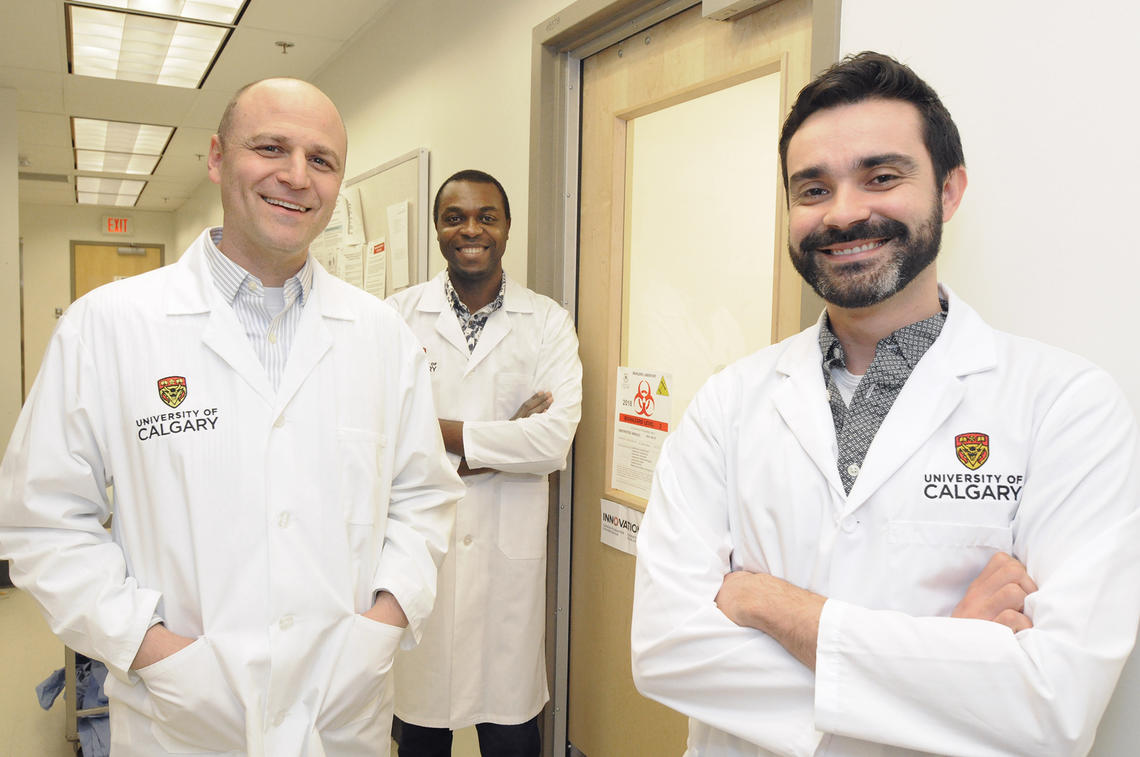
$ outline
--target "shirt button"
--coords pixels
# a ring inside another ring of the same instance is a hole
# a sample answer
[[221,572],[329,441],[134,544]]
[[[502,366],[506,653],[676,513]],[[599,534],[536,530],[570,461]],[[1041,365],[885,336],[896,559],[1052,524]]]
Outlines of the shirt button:
[[282,630],[287,630],[293,626],[294,622],[294,617],[291,615],[284,615],[279,621],[279,628]]
[[282,512],[279,516],[278,523],[279,527],[283,529],[288,527],[290,520],[290,514],[287,512]]
[[853,463],[847,467],[847,473],[850,477],[854,478],[858,476],[860,472],[860,466]]
[[272,344],[276,344],[277,340],[277,336],[275,332],[270,332],[268,335],[268,341]]
[[249,281],[247,284],[247,288],[251,291],[256,291],[257,289],[257,285],[254,281]]
[[285,424],[285,419],[283,415],[275,420],[273,424],[275,428],[282,428]]
[[470,535],[464,536],[463,543],[466,547],[467,546],[471,545],[473,541],[473,537]]

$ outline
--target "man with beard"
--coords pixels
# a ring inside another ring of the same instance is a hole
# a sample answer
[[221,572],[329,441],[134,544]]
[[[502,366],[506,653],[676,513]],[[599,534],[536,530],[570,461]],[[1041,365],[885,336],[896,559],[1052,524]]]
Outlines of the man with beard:
[[798,271],[828,303],[816,326],[734,364],[708,381],[663,449],[639,539],[632,633],[633,675],[640,691],[690,716],[689,755],[1085,754],[1135,638],[1140,609],[1138,436],[1127,402],[1109,376],[1075,355],[993,330],[936,278],[941,225],[955,213],[968,183],[958,131],[936,93],[907,67],[877,53],[861,53],[832,67],[801,92],[781,132],[780,151],[789,205],[789,252]]

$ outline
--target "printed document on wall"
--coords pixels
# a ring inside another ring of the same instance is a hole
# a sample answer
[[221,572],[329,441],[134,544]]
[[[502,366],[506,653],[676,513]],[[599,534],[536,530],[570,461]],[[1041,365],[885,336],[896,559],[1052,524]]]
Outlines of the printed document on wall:
[[389,250],[391,261],[391,274],[393,290],[401,289],[409,284],[408,258],[409,254],[409,204],[407,200],[388,206],[387,210]]
[[365,245],[364,278],[364,289],[368,292],[379,298],[383,299],[386,294],[386,272],[387,258],[385,238],[381,238],[371,241]]
[[616,379],[617,383],[613,447],[611,487],[647,499],[650,492],[653,471],[671,423],[671,401],[669,387],[672,381],[672,375],[661,372],[618,367]]

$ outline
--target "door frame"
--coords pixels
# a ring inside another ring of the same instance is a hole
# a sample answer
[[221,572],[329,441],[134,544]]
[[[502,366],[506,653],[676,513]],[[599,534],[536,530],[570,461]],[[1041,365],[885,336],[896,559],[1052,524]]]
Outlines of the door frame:
[[[579,170],[581,83],[581,60],[665,19],[699,4],[701,0],[578,0],[533,28],[532,41],[527,286],[560,302],[577,322]],[[554,660],[550,705],[545,717],[544,756],[559,757],[568,753],[567,722],[572,479],[574,451],[560,477],[548,543],[548,586],[556,589],[547,593],[547,647]],[[811,71],[813,77],[838,60],[841,0],[812,0]],[[809,290],[801,300],[801,323],[813,321],[819,311],[818,301]]]

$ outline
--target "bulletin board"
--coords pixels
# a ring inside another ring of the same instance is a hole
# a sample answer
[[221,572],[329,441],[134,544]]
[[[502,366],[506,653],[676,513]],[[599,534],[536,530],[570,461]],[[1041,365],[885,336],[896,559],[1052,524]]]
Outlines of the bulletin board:
[[[424,148],[417,148],[344,182],[342,192],[358,204],[354,209],[363,228],[363,237],[367,245],[383,239],[387,249],[385,264],[386,272],[383,296],[388,296],[401,289],[427,280],[430,233],[429,176],[429,151]],[[397,242],[401,232],[406,233],[406,269],[401,277]],[[393,221],[399,223],[403,230],[392,228]],[[406,209],[406,222],[401,209]],[[365,257],[371,253],[366,247]]]

